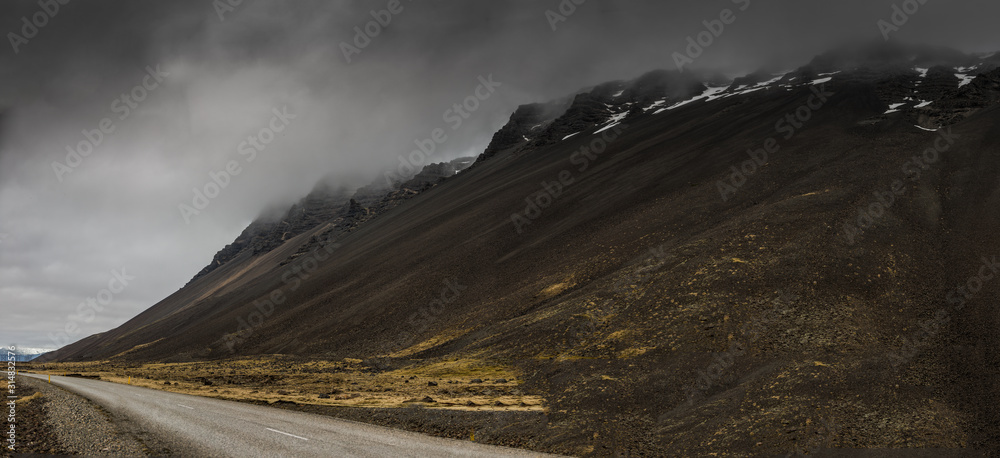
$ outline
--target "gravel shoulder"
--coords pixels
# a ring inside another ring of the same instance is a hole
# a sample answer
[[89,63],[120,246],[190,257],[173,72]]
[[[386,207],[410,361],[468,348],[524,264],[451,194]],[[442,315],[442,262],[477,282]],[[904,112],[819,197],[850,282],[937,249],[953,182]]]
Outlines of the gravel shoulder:
[[[4,443],[0,448],[0,456],[7,456],[33,454],[56,455],[64,455],[68,452],[60,445],[51,426],[45,419],[45,407],[48,401],[44,396],[33,391],[25,392],[17,391],[20,395],[16,403],[16,413],[14,422],[10,422],[10,417],[5,415],[3,421]],[[15,442],[12,450],[7,440],[11,428],[13,428]],[[5,406],[5,414],[9,412],[9,407]]]
[[26,393],[40,392],[45,400],[44,407],[44,422],[53,433],[62,453],[90,456],[144,456],[170,454],[168,450],[159,441],[140,430],[137,426],[126,420],[114,417],[89,400],[46,382],[26,377],[18,377],[21,390]]

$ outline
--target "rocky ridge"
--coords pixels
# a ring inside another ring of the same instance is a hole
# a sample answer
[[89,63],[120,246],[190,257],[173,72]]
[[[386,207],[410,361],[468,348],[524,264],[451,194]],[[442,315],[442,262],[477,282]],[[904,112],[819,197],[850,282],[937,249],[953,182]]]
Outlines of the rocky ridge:
[[353,191],[337,184],[333,178],[322,179],[308,195],[279,216],[261,216],[247,227],[235,241],[216,253],[211,263],[194,276],[188,285],[242,254],[257,256],[271,251],[290,239],[324,224],[330,225],[324,236],[309,244],[310,248],[321,240],[351,232],[365,222],[397,206],[404,201],[434,186],[443,180],[455,175],[472,164],[473,158],[459,158],[452,161],[427,165],[417,174],[404,182],[388,185],[378,181]]

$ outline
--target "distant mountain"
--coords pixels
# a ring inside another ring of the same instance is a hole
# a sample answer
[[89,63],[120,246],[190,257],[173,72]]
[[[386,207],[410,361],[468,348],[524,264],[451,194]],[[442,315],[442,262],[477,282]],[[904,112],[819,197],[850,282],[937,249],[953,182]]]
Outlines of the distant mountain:
[[15,360],[18,362],[25,362],[30,361],[38,357],[47,352],[46,350],[26,348],[19,348],[15,353]]

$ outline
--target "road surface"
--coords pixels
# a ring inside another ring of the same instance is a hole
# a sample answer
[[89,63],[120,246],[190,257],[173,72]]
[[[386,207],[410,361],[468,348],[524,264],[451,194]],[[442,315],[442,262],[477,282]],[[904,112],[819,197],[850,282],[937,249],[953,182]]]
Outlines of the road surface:
[[[473,442],[433,437],[411,432],[343,420],[325,416],[263,406],[163,391],[96,380],[71,377],[51,376],[52,383],[88,398],[113,413],[125,417],[172,446],[170,451],[184,455],[208,456],[271,457],[284,456],[307,457],[315,456],[332,457],[524,457],[545,455],[521,450],[478,444]],[[46,380],[48,376],[22,373],[23,376]]]

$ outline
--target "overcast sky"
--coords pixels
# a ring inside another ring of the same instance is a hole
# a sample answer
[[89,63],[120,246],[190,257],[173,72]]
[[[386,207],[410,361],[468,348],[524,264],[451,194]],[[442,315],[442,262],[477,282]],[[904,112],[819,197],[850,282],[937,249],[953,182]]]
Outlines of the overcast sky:
[[[365,184],[437,127],[450,127],[442,118],[447,109],[474,93],[480,76],[493,78],[501,87],[456,129],[446,128],[449,137],[435,157],[441,160],[479,154],[517,105],[562,96],[586,86],[673,66],[672,54],[724,8],[736,9],[736,20],[696,63],[697,67],[734,73],[751,71],[763,65],[797,66],[842,40],[881,40],[877,21],[891,16],[893,0],[816,1],[796,0],[586,1],[553,29],[545,10],[558,11],[560,1],[401,1],[402,10],[348,63],[340,43],[353,43],[356,34],[388,1],[245,1],[229,10],[225,1],[71,1],[51,15],[34,1],[3,1],[0,14],[0,111],[0,344],[55,348],[52,335],[77,326],[68,342],[115,327],[180,288],[267,206],[286,205],[306,194],[321,177],[332,174],[351,185]],[[1000,29],[994,24],[999,8],[981,1],[928,1],[891,39],[951,46],[968,51],[1000,51]],[[185,220],[177,208],[234,159],[242,170],[202,212]],[[282,130],[251,162],[239,151],[241,140],[271,125],[275,109],[289,114],[274,125]],[[109,132],[78,165],[57,175],[52,162],[67,163],[67,147],[98,140],[82,131],[100,129],[104,118]],[[107,288],[115,270],[129,283],[93,316],[77,316],[77,306]],[[35,33],[21,19],[34,17],[43,24]],[[137,94],[143,101],[120,99],[123,93]]]

